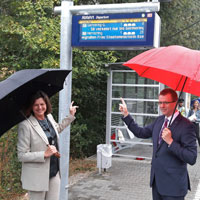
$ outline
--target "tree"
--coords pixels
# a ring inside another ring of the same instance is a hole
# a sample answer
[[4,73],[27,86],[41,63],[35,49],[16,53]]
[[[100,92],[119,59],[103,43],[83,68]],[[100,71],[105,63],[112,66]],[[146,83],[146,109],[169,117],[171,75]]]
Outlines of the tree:
[[59,34],[60,36],[59,23],[60,19],[59,16],[54,16],[53,12],[53,8],[55,4],[60,2],[53,0],[27,1],[21,0],[17,1],[13,0],[8,1],[6,0],[1,0],[1,14],[0,18],[1,22],[0,27],[0,69],[5,71],[5,69],[12,72],[15,71],[28,68],[54,68],[59,67]]
[[[2,80],[16,71],[29,68],[59,68],[60,51],[59,47],[60,41],[60,16],[55,16],[53,13],[53,8],[61,2],[54,0],[27,1],[25,0],[13,0],[9,1],[3,0],[0,6],[1,10],[0,39],[0,61],[1,78]],[[96,123],[98,119],[103,120],[105,125],[106,88],[106,81],[107,73],[104,64],[108,62],[115,62],[116,60],[112,52],[97,52],[83,51],[76,49],[74,50],[73,69],[73,97],[78,104],[81,104],[80,109],[79,118],[72,129],[72,148],[71,152],[77,152],[73,155],[82,156],[92,154],[96,148],[93,147],[100,141],[104,140],[105,129],[100,124],[92,126],[90,125]],[[86,116],[85,110],[89,108],[92,115],[96,112],[101,114],[96,117],[92,117]],[[84,133],[78,138],[82,140],[81,144],[75,144],[74,142],[80,133]],[[58,100],[54,98],[53,100],[55,109],[57,111]],[[90,152],[87,147],[88,143],[93,144],[89,146],[94,150]],[[89,136],[95,132],[98,136]],[[92,97],[92,98],[88,96],[88,92]],[[75,147],[79,145],[79,150]],[[91,102],[90,106],[86,103]],[[54,112],[55,116],[58,112]],[[84,147],[86,151],[82,151]],[[93,105],[99,105],[97,107]],[[93,139],[97,142],[92,141]]]
[[[0,59],[0,80],[4,79],[16,71],[28,68],[54,68],[59,66],[59,40],[60,35],[59,24],[60,20],[59,16],[54,17],[53,10],[54,5],[60,2],[53,0],[52,1],[46,0],[36,1],[14,0],[1,0],[0,5]],[[13,193],[17,192],[21,193],[20,178],[20,164],[17,160],[16,148],[17,134],[16,126],[0,138],[0,150],[1,154],[0,176],[1,181],[0,192],[0,199],[13,199]]]
[[161,17],[162,21],[161,34],[161,46],[176,45],[181,45],[190,48],[195,49],[199,49],[200,43],[199,37],[200,35],[199,26],[200,28],[200,2],[197,0],[193,0],[189,1],[185,0],[177,1],[179,0],[174,0],[170,3],[165,3],[161,4],[161,12],[160,10],[159,14]]
[[77,120],[72,128],[71,153],[72,156],[89,156],[96,153],[96,148],[97,144],[105,142],[106,122],[106,106],[107,76],[107,72],[105,66],[106,63],[115,62],[116,60],[115,56],[113,56],[113,52],[99,51],[100,52],[88,51],[83,51],[78,49],[74,49],[73,54],[73,70],[72,97],[76,102],[79,106],[77,114]]
[[101,4],[109,4],[124,3],[134,3],[137,1],[135,0],[74,0],[74,4],[77,5],[83,5],[81,4],[86,5]]

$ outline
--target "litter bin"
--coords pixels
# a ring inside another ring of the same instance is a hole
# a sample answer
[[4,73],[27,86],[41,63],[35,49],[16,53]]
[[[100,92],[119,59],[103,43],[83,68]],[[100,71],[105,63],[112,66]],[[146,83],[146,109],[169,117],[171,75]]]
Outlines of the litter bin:
[[101,144],[97,145],[97,168],[99,168],[99,173],[101,173],[101,169],[107,169],[111,167],[112,163],[112,145],[110,144]]

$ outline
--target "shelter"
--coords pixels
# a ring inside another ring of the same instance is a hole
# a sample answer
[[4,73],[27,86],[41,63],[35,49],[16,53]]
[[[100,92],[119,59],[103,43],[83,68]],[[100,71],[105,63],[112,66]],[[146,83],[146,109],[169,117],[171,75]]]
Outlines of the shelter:
[[[108,68],[109,74],[107,81],[107,105],[106,128],[106,144],[112,144],[113,155],[133,157],[138,157],[133,155],[124,155],[120,153],[120,150],[132,147],[137,144],[142,145],[152,145],[151,139],[140,139],[135,137],[127,128],[121,119],[122,116],[119,110],[120,96],[126,101],[129,112],[140,126],[145,126],[152,122],[157,117],[161,114],[158,105],[158,96],[161,90],[165,88],[166,86],[158,82],[145,78],[141,77],[133,70],[127,67],[123,66],[123,63],[113,63],[105,65]],[[187,93],[183,93],[182,96],[185,100],[185,105],[187,111],[189,109],[190,97],[191,95]],[[140,157],[143,158],[142,154]]]
[[[164,88],[164,85],[152,80],[138,76],[136,72],[127,67],[123,66],[122,63],[113,63],[105,65],[108,67],[109,74],[107,82],[107,107],[106,130],[106,144],[112,144],[113,155],[124,156],[124,155],[120,153],[120,150],[127,148],[132,147],[136,144],[145,145],[152,145],[151,140],[147,140],[141,139],[134,137],[132,133],[126,128],[121,118],[122,116],[119,110],[120,97],[123,97],[127,104],[128,109],[130,113],[136,121],[140,126],[144,126],[152,122],[159,115],[158,100],[158,95],[160,91]],[[135,157],[133,154],[131,157]]]

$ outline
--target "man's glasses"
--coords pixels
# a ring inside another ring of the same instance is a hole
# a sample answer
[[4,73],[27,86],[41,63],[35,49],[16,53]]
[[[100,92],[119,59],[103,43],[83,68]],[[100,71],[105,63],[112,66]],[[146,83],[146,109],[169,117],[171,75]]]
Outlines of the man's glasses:
[[169,105],[168,104],[176,102],[177,101],[166,102],[168,101],[164,101],[162,102],[158,102],[158,105],[163,105],[161,104],[165,105]]

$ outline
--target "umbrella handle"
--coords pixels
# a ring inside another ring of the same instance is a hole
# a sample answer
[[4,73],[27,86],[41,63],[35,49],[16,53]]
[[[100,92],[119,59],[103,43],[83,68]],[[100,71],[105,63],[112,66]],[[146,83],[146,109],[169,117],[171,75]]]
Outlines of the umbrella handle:
[[[62,157],[61,156],[58,150],[57,152],[52,155],[56,156],[58,158]],[[47,148],[48,147],[51,145],[47,144]]]
[[179,94],[178,99],[176,103],[176,105],[173,111],[173,113],[168,125],[168,128],[170,128],[173,117],[177,107],[178,103],[179,100],[183,92],[184,87],[187,81],[188,77],[185,77],[184,83]]
[[59,152],[56,152],[54,155],[58,158],[62,157],[61,156]]

